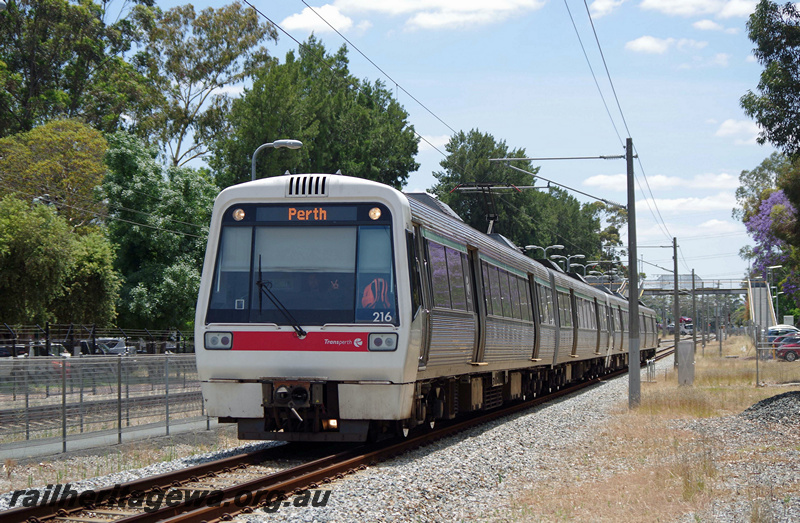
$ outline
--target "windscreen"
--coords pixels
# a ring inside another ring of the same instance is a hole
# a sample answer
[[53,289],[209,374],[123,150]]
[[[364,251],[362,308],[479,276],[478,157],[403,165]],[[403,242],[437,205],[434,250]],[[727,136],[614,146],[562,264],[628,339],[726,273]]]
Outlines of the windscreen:
[[271,323],[290,326],[293,318],[301,325],[345,324],[350,323],[397,323],[396,304],[396,289],[390,224],[371,224],[291,225],[277,223],[264,225],[226,224],[222,228],[206,323]]

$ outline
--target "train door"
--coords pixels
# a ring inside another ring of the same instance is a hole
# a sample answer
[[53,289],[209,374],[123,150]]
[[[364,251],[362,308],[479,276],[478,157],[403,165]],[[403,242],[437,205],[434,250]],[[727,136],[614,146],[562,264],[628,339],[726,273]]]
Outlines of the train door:
[[583,312],[582,308],[582,304],[579,300],[574,291],[574,289],[570,289],[569,294],[569,300],[571,304],[572,326],[573,332],[571,354],[573,357],[577,356],[578,343],[580,336],[580,316]]
[[485,349],[486,335],[486,306],[483,289],[485,288],[482,279],[482,274],[478,250],[469,246],[467,256],[469,268],[468,280],[471,285],[474,298],[473,301],[476,317],[476,326],[475,341],[472,361],[476,363],[483,361]]
[[601,345],[601,332],[603,328],[603,323],[601,320],[601,305],[598,301],[597,298],[593,298],[594,306],[594,313],[596,329],[597,335],[596,334],[595,353],[600,355]]
[[430,314],[432,306],[432,300],[430,280],[429,274],[427,268],[427,260],[420,254],[425,252],[424,248],[423,239],[419,225],[415,225],[413,237],[410,239],[410,243],[409,266],[413,263],[416,268],[418,279],[421,289],[420,295],[422,303],[420,311],[421,331],[421,344],[419,360],[419,367],[425,367],[428,360],[430,349],[431,329]]
[[534,337],[533,349],[531,357],[531,361],[538,361],[540,352],[542,337],[541,305],[540,301],[543,297],[540,298],[534,275],[530,274],[528,276],[528,285],[531,298],[532,317],[536,334]]

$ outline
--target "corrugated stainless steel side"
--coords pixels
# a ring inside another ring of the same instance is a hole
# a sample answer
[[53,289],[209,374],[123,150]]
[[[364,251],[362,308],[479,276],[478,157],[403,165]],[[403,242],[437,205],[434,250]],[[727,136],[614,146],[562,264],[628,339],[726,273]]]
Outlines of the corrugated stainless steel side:
[[525,324],[520,322],[506,321],[496,318],[488,318],[486,324],[486,341],[483,361],[492,362],[509,360],[530,359],[533,352],[535,329],[533,324]]
[[552,363],[554,356],[556,344],[556,328],[551,325],[541,325],[539,334],[541,337],[538,356],[537,354],[537,358],[548,364]]
[[560,331],[559,348],[556,361],[556,364],[575,360],[571,356],[574,336],[572,327],[567,329],[561,329]]
[[578,334],[578,341],[576,355],[579,359],[584,359],[594,357],[596,356],[597,336],[597,331],[592,329],[579,329]]
[[467,364],[472,361],[475,339],[476,327],[474,317],[436,309],[430,313],[431,329],[430,349],[427,366],[459,364]]
[[607,331],[600,331],[600,337],[599,354],[605,355],[609,347],[609,335]]

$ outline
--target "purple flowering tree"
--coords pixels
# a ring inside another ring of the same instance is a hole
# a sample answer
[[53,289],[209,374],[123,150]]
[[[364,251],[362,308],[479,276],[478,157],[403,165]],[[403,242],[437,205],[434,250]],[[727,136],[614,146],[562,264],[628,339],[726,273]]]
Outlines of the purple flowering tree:
[[781,284],[783,291],[792,297],[796,303],[800,300],[800,276],[797,270],[797,250],[785,240],[792,235],[797,223],[796,209],[787,198],[783,190],[776,190],[761,202],[758,211],[743,223],[756,244],[752,251],[754,272],[765,274],[768,266],[781,265],[790,270],[785,280]]

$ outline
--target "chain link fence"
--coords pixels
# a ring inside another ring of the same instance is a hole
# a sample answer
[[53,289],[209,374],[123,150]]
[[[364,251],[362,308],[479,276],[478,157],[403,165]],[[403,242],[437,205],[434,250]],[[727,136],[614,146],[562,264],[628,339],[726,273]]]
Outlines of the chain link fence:
[[99,435],[117,435],[117,442],[122,442],[123,434],[136,430],[149,429],[155,433],[168,435],[171,425],[188,421],[209,421],[204,411],[194,354],[129,354],[108,356],[0,358],[0,450],[61,442],[62,451],[66,452],[69,441]]

